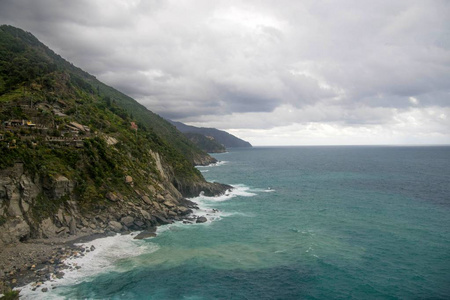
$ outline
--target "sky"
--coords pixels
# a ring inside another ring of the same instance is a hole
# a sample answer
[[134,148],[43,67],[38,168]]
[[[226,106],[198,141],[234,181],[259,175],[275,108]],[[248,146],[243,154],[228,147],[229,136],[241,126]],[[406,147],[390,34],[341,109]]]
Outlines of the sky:
[[239,1],[231,0],[81,0],[73,1],[51,0],[0,0],[0,23],[13,25],[30,32],[62,57],[133,98],[161,116],[196,126],[213,127],[227,131],[256,145],[407,145],[450,144],[450,0],[379,0],[375,1],[351,0],[305,0],[301,1],[283,0],[272,1],[256,0]]

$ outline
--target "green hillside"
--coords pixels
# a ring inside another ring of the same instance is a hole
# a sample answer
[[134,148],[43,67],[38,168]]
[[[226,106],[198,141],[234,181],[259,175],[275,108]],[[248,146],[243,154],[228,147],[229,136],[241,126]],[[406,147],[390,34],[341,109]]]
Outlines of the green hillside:
[[197,133],[196,133],[187,132],[183,134],[191,141],[201,149],[209,153],[221,153],[226,152],[226,148],[212,137]]
[[[127,173],[132,173],[136,184],[142,181],[141,188],[145,190],[148,178],[158,181],[154,158],[149,151],[159,153],[166,164],[173,184],[181,191],[192,183],[205,181],[193,164],[212,163],[213,159],[194,145],[172,125],[157,115],[151,112],[131,98],[100,82],[95,77],[72,65],[37,40],[32,34],[11,26],[1,25],[0,30],[0,118],[2,122],[0,147],[2,154],[0,158],[0,168],[5,168],[18,161],[23,161],[27,170],[46,177],[61,174],[77,181],[77,196],[81,199],[102,199],[109,186],[127,188],[122,179]],[[10,124],[17,119],[30,124]],[[76,129],[72,123],[83,126],[83,130]]]

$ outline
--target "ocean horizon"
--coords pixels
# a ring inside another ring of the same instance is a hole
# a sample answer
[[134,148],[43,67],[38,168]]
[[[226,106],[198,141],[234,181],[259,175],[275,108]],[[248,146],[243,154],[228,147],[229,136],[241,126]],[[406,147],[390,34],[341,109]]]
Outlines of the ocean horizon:
[[26,288],[21,292],[25,298],[86,299],[421,299],[448,299],[450,294],[450,146],[260,146],[252,148],[231,149],[227,152],[212,155],[220,161],[212,165],[198,168],[207,180],[230,184],[234,189],[219,197],[200,196],[192,199],[200,208],[193,214],[205,216],[209,221],[202,224],[187,224],[180,222],[158,227],[156,238],[133,240],[134,235],[119,235],[92,241],[97,250],[84,257],[71,260],[82,268],[68,273],[63,279],[46,283],[49,287],[49,293],[34,292]]

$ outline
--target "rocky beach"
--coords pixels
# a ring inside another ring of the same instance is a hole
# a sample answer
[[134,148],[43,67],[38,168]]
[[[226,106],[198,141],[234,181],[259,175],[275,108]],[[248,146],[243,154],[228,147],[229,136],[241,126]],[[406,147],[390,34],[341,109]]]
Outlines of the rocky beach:
[[[109,221],[116,223],[109,224],[107,228],[103,229],[93,229],[89,228],[74,234],[70,234],[70,231],[54,237],[29,240],[8,245],[0,250],[0,286],[2,293],[12,289],[19,290],[26,285],[31,284],[32,291],[40,290],[45,293],[49,290],[48,286],[42,284],[63,278],[66,272],[78,270],[82,267],[71,262],[70,259],[88,256],[90,252],[94,252],[96,248],[91,242],[97,239],[119,234],[126,235],[132,235],[136,239],[143,239],[156,236],[156,226],[148,226],[140,225],[138,220],[134,225],[134,218],[130,216],[126,216],[120,221]],[[160,217],[158,225],[169,224],[175,221],[181,221],[184,223],[202,223],[207,221],[206,216],[197,216],[192,213],[192,209],[198,208],[194,202],[184,199],[184,203],[190,208],[181,214],[167,219]],[[133,231],[129,229],[131,227],[139,231]],[[133,222],[132,226],[129,222]]]

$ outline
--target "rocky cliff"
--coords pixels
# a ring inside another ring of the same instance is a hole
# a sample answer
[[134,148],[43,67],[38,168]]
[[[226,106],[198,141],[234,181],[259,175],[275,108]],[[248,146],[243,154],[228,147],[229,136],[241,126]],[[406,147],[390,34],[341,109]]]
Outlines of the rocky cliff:
[[[166,172],[158,154],[153,152],[157,167],[162,179],[158,185],[149,185],[147,190],[133,188],[133,178],[129,176],[124,177],[124,181],[129,185],[133,192],[125,195],[113,189],[106,193],[104,201],[93,209],[88,211],[79,205],[73,192],[78,182],[69,179],[62,175],[58,175],[51,178],[34,177],[25,171],[23,163],[17,163],[13,166],[0,171],[0,248],[7,244],[15,243],[35,238],[47,238],[59,236],[75,235],[79,232],[86,233],[122,232],[132,230],[142,230],[186,218],[195,206],[195,203],[185,199],[175,186],[171,182],[170,174]],[[232,187],[215,183],[200,183],[196,185],[179,186],[189,194],[194,195],[204,191],[209,194],[219,194]]]

